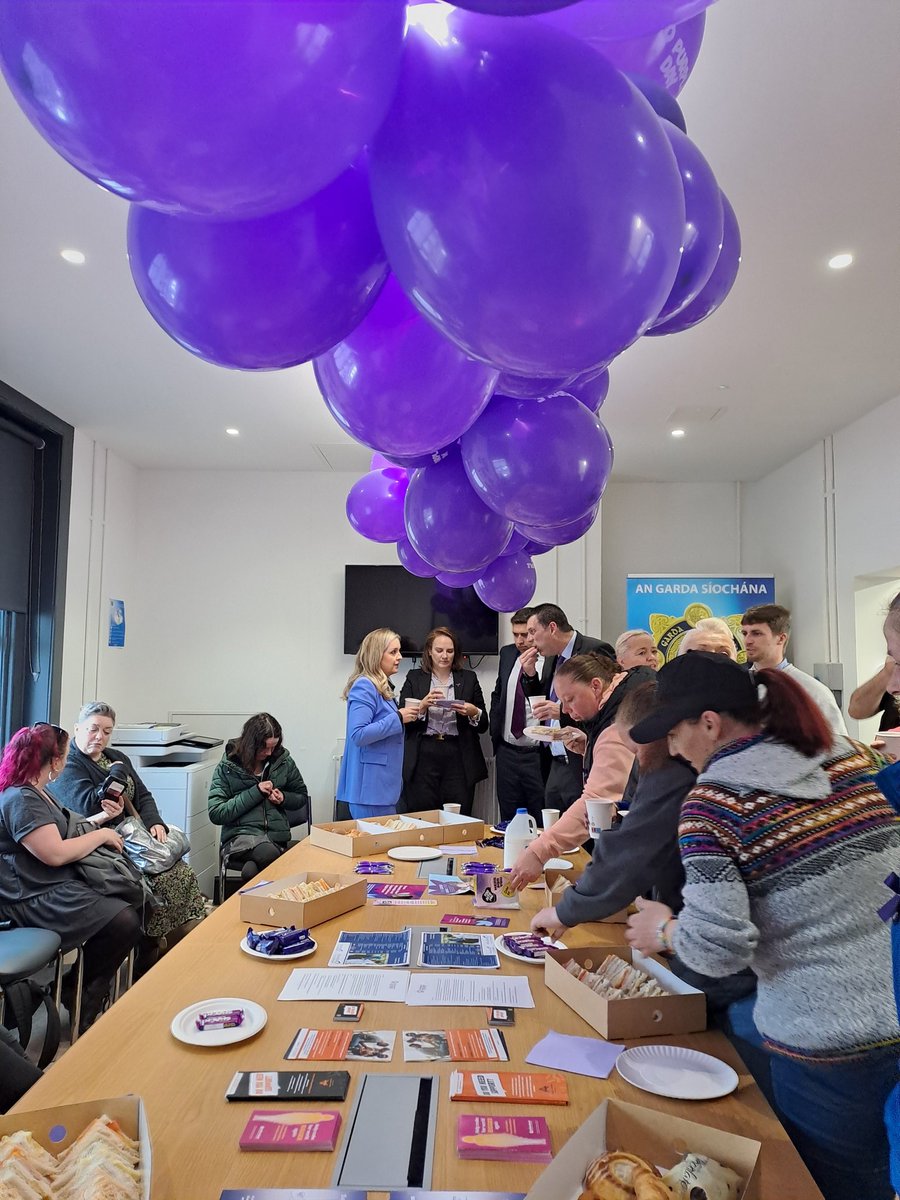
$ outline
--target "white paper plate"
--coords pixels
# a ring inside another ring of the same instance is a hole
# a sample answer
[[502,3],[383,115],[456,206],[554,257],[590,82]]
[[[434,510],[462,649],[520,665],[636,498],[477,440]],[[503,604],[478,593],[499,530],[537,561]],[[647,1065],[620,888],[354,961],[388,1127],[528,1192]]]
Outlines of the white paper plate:
[[567,870],[572,869],[573,865],[572,861],[562,858],[552,858],[544,863],[543,870]]
[[387,851],[387,856],[395,860],[405,862],[417,862],[438,859],[444,856],[436,847],[410,845],[408,846],[398,846]]
[[624,1079],[639,1089],[669,1098],[706,1100],[728,1095],[737,1087],[739,1080],[734,1070],[724,1062],[712,1056],[691,1049],[659,1044],[634,1047],[620,1054],[616,1062],[616,1069]]
[[[175,1016],[170,1026],[171,1032],[175,1038],[187,1044],[208,1047],[218,1047],[244,1041],[254,1036],[265,1027],[267,1020],[266,1010],[260,1005],[244,998],[230,997],[215,997],[198,1002],[184,1009]],[[200,1012],[236,1009],[244,1008],[244,1020],[241,1025],[231,1028],[201,1031],[196,1028],[195,1021]]]
[[313,940],[313,945],[309,948],[305,950],[288,954],[278,955],[269,955],[250,947],[247,942],[246,934],[239,944],[241,949],[246,953],[251,956],[271,962],[282,962],[305,957],[314,953],[317,948],[317,943]]
[[[503,944],[503,936],[509,935],[497,935],[495,938],[495,945],[498,953],[503,955],[517,962],[538,966],[543,966],[544,959],[533,959],[526,956],[515,953]],[[553,941],[548,938],[542,938],[548,948],[564,949],[566,947],[564,943],[560,941]]]
[[539,725],[527,727],[523,730],[523,735],[536,741],[548,743],[553,742],[563,742],[565,739],[565,728],[553,727]]

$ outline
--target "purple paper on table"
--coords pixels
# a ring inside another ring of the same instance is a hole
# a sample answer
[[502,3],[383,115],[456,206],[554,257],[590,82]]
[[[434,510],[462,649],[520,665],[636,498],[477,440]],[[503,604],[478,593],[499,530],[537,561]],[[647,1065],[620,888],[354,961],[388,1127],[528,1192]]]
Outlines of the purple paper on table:
[[570,1036],[551,1031],[531,1049],[525,1060],[529,1064],[599,1078],[609,1077],[619,1054],[625,1049],[624,1045],[610,1043],[598,1038]]

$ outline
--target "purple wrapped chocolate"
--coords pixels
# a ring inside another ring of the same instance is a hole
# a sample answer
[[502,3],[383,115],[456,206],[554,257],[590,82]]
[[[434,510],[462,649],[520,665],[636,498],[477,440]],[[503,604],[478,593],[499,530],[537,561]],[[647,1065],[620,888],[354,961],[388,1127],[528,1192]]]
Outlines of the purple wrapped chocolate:
[[248,927],[246,938],[247,946],[251,949],[270,956],[281,956],[300,953],[313,947],[314,943],[307,929],[301,929],[292,926],[279,929],[257,932]]
[[520,933],[503,935],[502,940],[504,947],[517,956],[536,960],[545,958],[547,946],[543,939],[535,935]]
[[244,1019],[244,1011],[241,1007],[237,1009],[202,1012],[195,1018],[196,1028],[201,1031],[210,1030],[216,1030],[240,1026]]

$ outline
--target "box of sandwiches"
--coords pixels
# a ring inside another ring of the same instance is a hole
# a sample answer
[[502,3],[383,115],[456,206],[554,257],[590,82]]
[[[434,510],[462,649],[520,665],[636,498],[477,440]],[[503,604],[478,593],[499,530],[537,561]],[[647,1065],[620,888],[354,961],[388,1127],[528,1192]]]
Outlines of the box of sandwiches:
[[[580,866],[574,866],[569,869],[549,869],[544,872],[545,890],[545,903],[547,907],[555,907],[563,891],[568,887],[573,885],[580,877],[584,868]],[[626,924],[630,909],[625,908],[600,919],[599,923]]]
[[311,825],[309,837],[311,844],[354,858],[378,854],[399,846],[410,845],[432,846],[446,843],[469,842],[483,839],[485,832],[483,820],[439,809],[407,814],[390,814],[347,821]]
[[759,1200],[761,1142],[615,1099],[605,1100],[569,1139],[526,1194],[525,1200],[574,1200],[612,1195],[670,1196],[677,1200],[703,1196],[708,1200]]
[[10,1197],[51,1197],[55,1200],[90,1200],[115,1196],[116,1200],[151,1200],[151,1147],[145,1112],[140,1096],[128,1095],[107,1099],[84,1102],[31,1111],[18,1111],[0,1118],[0,1182],[8,1188],[1,1193]]
[[706,997],[703,992],[687,984],[656,959],[644,956],[630,947],[605,945],[572,949],[548,949],[544,959],[544,984],[608,1041],[704,1031],[706,1027]]
[[310,872],[301,872],[256,886],[250,885],[240,893],[240,919],[250,925],[293,926],[306,929],[366,904],[367,886],[365,876]]

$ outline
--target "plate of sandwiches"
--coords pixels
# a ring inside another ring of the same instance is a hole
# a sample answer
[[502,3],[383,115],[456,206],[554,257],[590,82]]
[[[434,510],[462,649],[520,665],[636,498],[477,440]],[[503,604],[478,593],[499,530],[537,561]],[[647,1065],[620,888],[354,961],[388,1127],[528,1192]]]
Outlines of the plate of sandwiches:
[[[11,1200],[99,1200],[140,1200],[145,1194],[141,1176],[139,1143],[126,1135],[117,1121],[104,1114],[92,1121],[74,1141],[57,1155],[42,1147],[28,1130],[20,1129],[0,1140],[0,1195]],[[20,1118],[25,1122],[27,1113]]]
[[565,741],[567,728],[553,727],[541,725],[527,726],[523,731],[523,735],[539,742],[549,743],[554,742],[561,742]]

